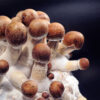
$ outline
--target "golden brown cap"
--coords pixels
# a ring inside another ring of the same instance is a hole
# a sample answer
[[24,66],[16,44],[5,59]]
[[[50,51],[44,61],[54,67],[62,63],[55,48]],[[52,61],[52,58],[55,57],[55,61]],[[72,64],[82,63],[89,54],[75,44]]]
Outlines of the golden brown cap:
[[29,32],[32,37],[38,39],[38,38],[42,38],[46,36],[48,32],[48,22],[45,20],[41,19],[38,19],[34,20],[30,23],[29,28]]
[[22,16],[22,22],[27,26],[29,26],[30,22],[33,20],[38,18],[38,15],[36,11],[32,9],[27,9],[23,11]]
[[7,25],[11,22],[10,18],[9,18],[6,16],[0,16],[0,39],[5,39],[5,32]]
[[45,12],[41,11],[37,11],[38,17],[40,19],[44,19],[50,22],[50,18],[49,17]]
[[86,58],[81,58],[79,64],[80,62],[80,66],[82,70],[85,70],[89,67],[90,63],[88,59]]
[[52,82],[49,89],[51,94],[54,98],[58,98],[61,97],[64,91],[64,86],[61,82],[57,81],[53,81],[55,82]]
[[49,25],[49,29],[47,37],[49,40],[55,40],[53,41],[57,40],[57,41],[62,39],[65,33],[65,30],[63,25],[59,23],[55,22],[50,24]]
[[63,43],[67,46],[72,46],[73,45],[78,49],[82,48],[82,47],[84,43],[84,37],[82,33],[75,31],[71,31],[67,33],[64,37]]
[[24,44],[26,42],[27,38],[27,31],[25,26],[20,22],[15,21],[15,22],[10,23],[7,27],[6,32],[6,37],[9,43],[14,46],[18,46]]
[[32,55],[33,57],[36,61],[47,62],[50,60],[51,51],[47,44],[40,43],[34,46],[36,47],[33,48]]
[[11,20],[11,22],[16,22],[14,21],[21,22],[21,19],[18,17],[13,17]]
[[0,60],[0,74],[5,74],[9,69],[9,65],[7,61],[5,60]]
[[21,90],[22,88],[22,93],[26,96],[31,98],[34,97],[38,90],[38,86],[37,85],[34,81],[30,80],[27,81],[22,84]]
[[18,18],[22,19],[23,10],[21,11],[19,11],[16,15],[16,17],[20,17]]

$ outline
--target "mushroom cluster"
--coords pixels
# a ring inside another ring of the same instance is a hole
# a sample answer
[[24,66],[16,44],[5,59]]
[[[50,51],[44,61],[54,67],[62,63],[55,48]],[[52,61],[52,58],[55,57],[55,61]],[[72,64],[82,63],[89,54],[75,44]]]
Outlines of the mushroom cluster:
[[50,22],[50,18],[49,17],[45,12],[41,11],[36,11],[32,9],[25,9],[27,10],[19,11],[16,15],[16,16],[11,19],[6,16],[0,16],[0,70],[0,100],[87,100],[80,92],[79,87],[79,83],[77,79],[73,76],[72,71],[81,70],[86,70],[89,66],[89,60],[86,58],[81,58],[77,60],[69,60],[70,56],[70,55],[74,50],[78,50],[81,49],[84,43],[84,38],[83,34],[77,31],[70,31],[66,33],[65,30],[64,26],[60,23],[56,22]]

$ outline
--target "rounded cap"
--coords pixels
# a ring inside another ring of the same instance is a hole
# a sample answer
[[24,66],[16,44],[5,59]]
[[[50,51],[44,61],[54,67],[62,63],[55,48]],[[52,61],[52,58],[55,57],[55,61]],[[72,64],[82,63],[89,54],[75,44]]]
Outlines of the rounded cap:
[[29,28],[29,32],[32,37],[36,39],[45,37],[47,35],[48,31],[48,22],[45,20],[41,19],[37,19],[35,20],[34,20],[30,23]]
[[16,15],[17,18],[18,16],[21,20],[22,18],[23,11],[19,11]]
[[54,79],[54,74],[52,73],[48,73],[47,77],[51,80]]
[[41,97],[36,100],[47,100],[45,98]]
[[6,16],[0,16],[0,39],[5,39],[5,32],[7,25],[11,22],[10,18],[9,18]]
[[64,86],[61,82],[57,81],[53,81],[55,82],[52,82],[49,89],[51,94],[54,98],[58,98],[61,97],[64,91]]
[[0,74],[5,74],[9,69],[9,65],[7,61],[5,60],[0,60]]
[[34,97],[38,90],[38,86],[37,85],[34,81],[30,80],[27,81],[22,84],[21,90],[22,88],[22,93],[26,96],[31,98]]
[[10,23],[7,27],[6,32],[6,37],[9,43],[14,46],[18,46],[24,44],[26,42],[27,38],[27,31],[25,26],[20,22],[15,21],[15,22]]
[[38,15],[36,11],[32,9],[27,9],[23,11],[22,16],[22,21],[27,27],[29,25],[31,21],[39,17],[38,16]]
[[55,22],[50,24],[49,23],[49,28],[48,35],[47,36],[48,40],[57,41],[62,40],[63,37],[65,33],[65,30],[63,25],[59,23]]
[[88,59],[86,58],[81,58],[79,62],[80,64],[81,69],[80,67],[80,69],[85,70],[89,67],[90,63]]
[[63,41],[64,45],[69,46],[73,46],[73,45],[78,49],[82,48],[82,47],[84,43],[84,37],[82,33],[75,31],[71,31],[69,32],[64,36],[64,40]]
[[11,21],[12,22],[18,21],[16,22],[21,22],[21,19],[18,17],[13,17]]
[[41,11],[37,11],[38,17],[40,19],[44,19],[50,22],[50,18],[49,17],[45,12]]
[[49,47],[45,44],[41,43],[38,44],[34,46],[36,47],[33,48],[32,55],[34,59],[35,60],[41,62],[48,62],[50,59],[51,51]]
[[49,98],[49,93],[45,92],[43,92],[42,95],[42,97],[46,99]]

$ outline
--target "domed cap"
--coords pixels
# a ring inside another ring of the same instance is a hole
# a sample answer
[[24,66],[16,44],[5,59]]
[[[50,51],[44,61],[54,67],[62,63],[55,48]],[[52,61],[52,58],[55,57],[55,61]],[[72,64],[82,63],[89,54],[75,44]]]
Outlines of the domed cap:
[[0,74],[5,74],[9,69],[9,65],[7,61],[5,60],[0,60]]
[[20,17],[18,18],[22,19],[23,10],[21,11],[19,11],[16,15],[16,17]]
[[64,37],[63,43],[67,46],[73,46],[73,45],[78,49],[82,48],[82,47],[84,43],[84,37],[82,33],[75,31],[71,31],[67,33]]
[[38,87],[36,83],[32,80],[27,80],[29,81],[24,82],[22,85],[21,89],[23,94],[26,96],[31,98],[34,97],[38,90]]
[[45,44],[41,43],[40,43],[36,45],[35,46],[33,49],[32,55],[33,55],[34,60],[38,61],[41,62],[39,61],[44,62],[48,62],[50,59],[51,51],[49,47]]
[[6,37],[9,43],[14,46],[18,46],[24,44],[26,42],[27,38],[27,31],[25,26],[20,22],[15,21],[15,22],[10,23],[7,27],[6,32]]
[[5,37],[5,32],[7,25],[11,22],[10,18],[9,18],[6,16],[0,16],[0,39],[4,39]]
[[36,11],[32,9],[27,9],[23,11],[22,16],[22,21],[27,27],[29,25],[31,21],[39,17],[38,16],[38,15]]
[[47,37],[49,40],[55,41],[62,40],[63,37],[65,33],[65,30],[63,25],[59,23],[55,22],[50,24],[49,25],[49,29]]
[[55,82],[52,82],[49,89],[51,94],[54,98],[58,98],[61,97],[64,91],[64,86],[61,82],[57,81],[53,81]]
[[21,19],[18,17],[13,17],[11,20],[11,22],[16,22],[14,21],[21,22]]
[[81,69],[84,70],[85,70],[89,67],[90,63],[88,59],[86,58],[81,58],[79,62],[80,64]]
[[38,19],[34,20],[30,23],[29,28],[29,32],[31,36],[35,39],[41,39],[47,35],[48,31],[48,21],[41,19]]
[[37,11],[38,17],[40,19],[44,19],[50,22],[50,18],[49,17],[45,12],[41,11]]

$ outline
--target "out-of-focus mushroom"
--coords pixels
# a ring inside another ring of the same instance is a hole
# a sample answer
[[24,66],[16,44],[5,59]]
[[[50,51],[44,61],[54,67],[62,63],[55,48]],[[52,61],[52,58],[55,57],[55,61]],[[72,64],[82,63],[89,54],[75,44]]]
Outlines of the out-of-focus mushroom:
[[4,76],[8,71],[9,69],[9,65],[7,61],[5,60],[0,60],[0,83],[1,83]]
[[9,65],[11,65],[15,64],[18,59],[18,58],[20,54],[22,45],[26,42],[27,38],[27,36],[26,27],[20,22],[13,22],[9,24],[6,29],[6,35],[5,33],[6,37],[6,38],[9,44],[7,45],[7,49],[6,50],[0,57],[0,59],[4,59],[8,61]]
[[13,17],[11,20],[11,22],[16,22],[14,21],[21,22],[21,19],[20,18],[16,16],[17,17]]
[[11,19],[9,17],[5,16],[0,16],[0,55],[2,55],[6,49],[7,45],[5,34],[5,31],[7,26],[11,21]]
[[71,31],[67,33],[66,34],[64,37],[64,38],[63,42],[59,45],[58,50],[58,52],[64,55],[69,54],[72,52],[72,51],[81,49],[84,43],[84,37],[82,33],[75,31]]
[[19,11],[16,15],[16,17],[19,17],[21,21],[22,19],[23,10],[21,11]]

